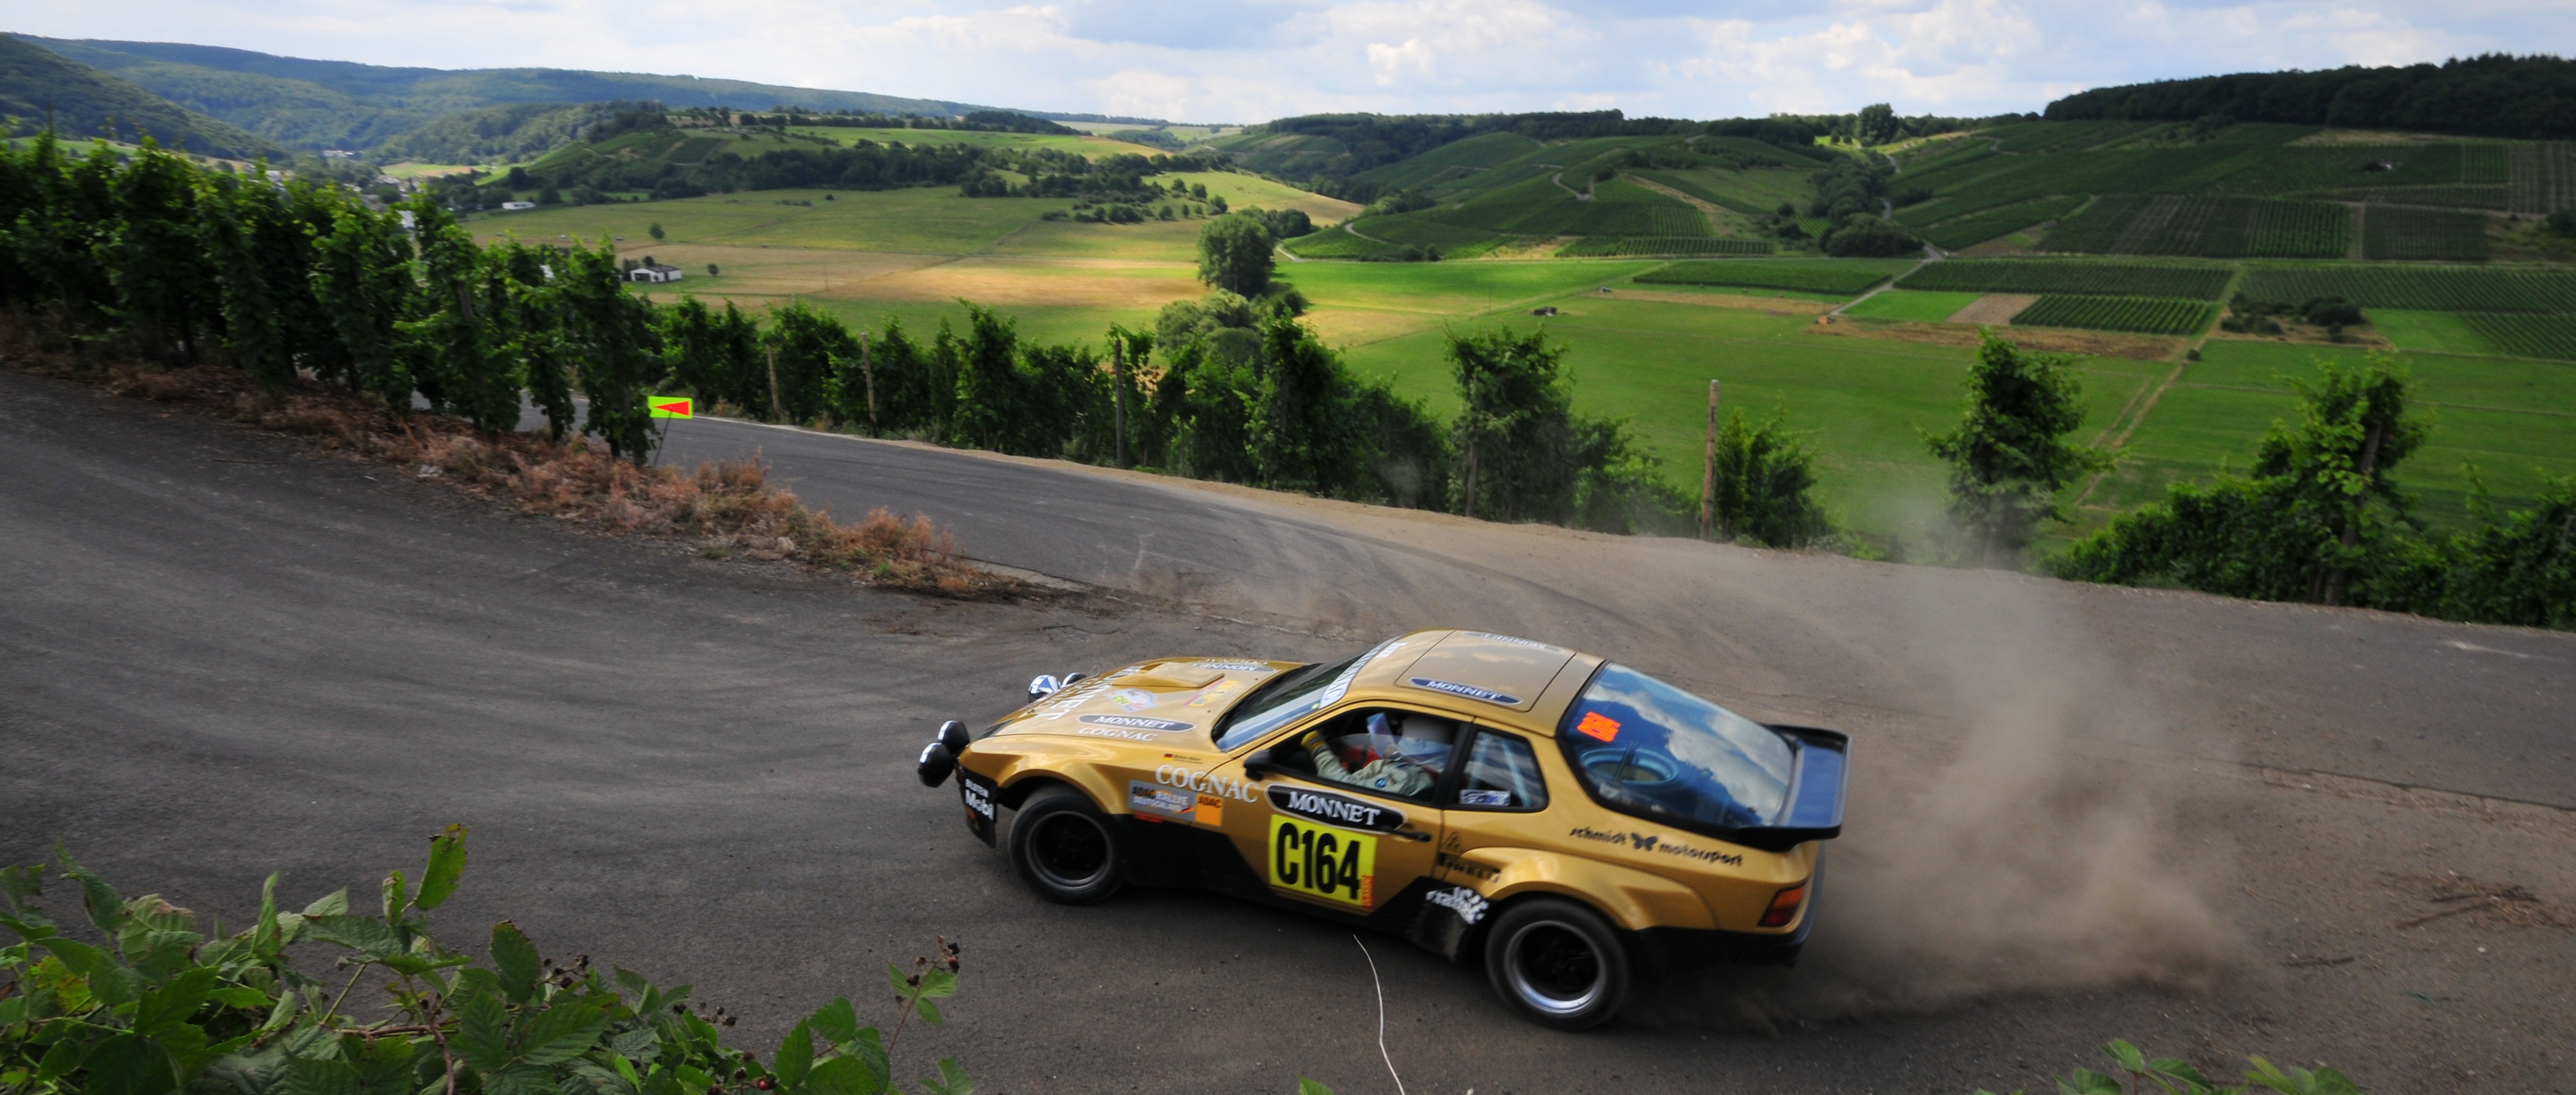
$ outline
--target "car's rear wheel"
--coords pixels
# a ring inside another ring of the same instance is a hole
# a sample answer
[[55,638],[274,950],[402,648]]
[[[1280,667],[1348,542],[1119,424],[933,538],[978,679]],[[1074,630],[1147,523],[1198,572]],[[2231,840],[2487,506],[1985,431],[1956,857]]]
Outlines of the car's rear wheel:
[[1490,982],[1503,1000],[1530,1021],[1560,1029],[1585,1029],[1609,1020],[1624,1005],[1632,978],[1626,951],[1613,927],[1596,912],[1570,900],[1542,896],[1511,904],[1489,925],[1485,945],[1485,960]]
[[1119,850],[1108,819],[1085,796],[1069,787],[1053,786],[1036,791],[1021,805],[1013,821],[1010,836],[1010,855],[1021,878],[1042,897],[1059,904],[1087,904],[1104,900],[1117,892],[1121,884]]

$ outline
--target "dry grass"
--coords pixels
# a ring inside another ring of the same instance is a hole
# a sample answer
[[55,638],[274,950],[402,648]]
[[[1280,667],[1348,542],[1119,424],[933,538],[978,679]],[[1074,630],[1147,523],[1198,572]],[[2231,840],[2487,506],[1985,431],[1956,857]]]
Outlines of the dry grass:
[[1947,323],[2000,326],[2009,324],[2014,316],[2038,301],[2038,295],[2022,294],[1987,294],[1950,316]]
[[[2169,360],[2185,346],[2185,340],[2161,337],[2013,327],[2002,336],[2024,349],[2037,352],[2086,354],[2148,361]],[[1964,326],[1838,316],[1830,316],[1805,330],[1810,334],[1884,339],[1950,346],[1973,347],[1980,343],[1979,331]]]
[[953,538],[922,515],[905,520],[879,507],[854,526],[841,524],[767,483],[768,466],[759,460],[702,463],[694,471],[642,466],[615,458],[583,437],[561,444],[531,433],[482,435],[460,419],[423,413],[393,419],[377,400],[306,380],[281,393],[264,392],[241,370],[215,364],[163,371],[123,362],[97,366],[63,356],[31,352],[13,327],[0,319],[0,356],[32,372],[99,384],[114,394],[157,402],[198,406],[245,426],[311,438],[322,449],[396,467],[416,480],[436,482],[595,530],[695,541],[705,556],[793,562],[850,573],[865,583],[969,598],[1024,593],[1019,581],[973,568],[959,555]]

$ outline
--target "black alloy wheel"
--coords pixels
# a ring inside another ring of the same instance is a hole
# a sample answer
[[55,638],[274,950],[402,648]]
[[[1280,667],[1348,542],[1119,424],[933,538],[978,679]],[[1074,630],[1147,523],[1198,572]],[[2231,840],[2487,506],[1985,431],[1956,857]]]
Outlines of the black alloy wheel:
[[1062,904],[1092,904],[1114,895],[1121,886],[1119,852],[1109,821],[1082,794],[1068,787],[1054,786],[1035,792],[1018,810],[1010,830],[1010,853],[1019,875],[1034,890],[1045,899]]
[[1497,994],[1527,1019],[1553,1028],[1573,1030],[1593,1027],[1612,1018],[1625,1003],[1631,979],[1626,951],[1611,924],[1590,909],[1564,898],[1538,897],[1512,904],[1495,919],[1486,933],[1485,958],[1489,978]]

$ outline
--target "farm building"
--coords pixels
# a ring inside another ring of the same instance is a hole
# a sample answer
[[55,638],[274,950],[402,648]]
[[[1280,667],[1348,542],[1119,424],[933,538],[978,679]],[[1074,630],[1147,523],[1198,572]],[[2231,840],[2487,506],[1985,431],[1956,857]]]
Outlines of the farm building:
[[500,204],[501,211],[521,211],[536,208],[536,203],[528,201],[506,201]]
[[657,284],[678,281],[685,276],[681,268],[664,264],[655,263],[640,265],[628,271],[628,281],[636,283],[652,283]]

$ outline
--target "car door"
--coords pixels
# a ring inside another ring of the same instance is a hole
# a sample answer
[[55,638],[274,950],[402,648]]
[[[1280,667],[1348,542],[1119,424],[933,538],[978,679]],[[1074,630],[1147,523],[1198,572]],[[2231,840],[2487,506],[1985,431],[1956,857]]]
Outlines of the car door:
[[[1443,823],[1436,801],[1459,722],[1433,711],[1383,704],[1363,704],[1328,712],[1277,735],[1268,742],[1272,766],[1253,809],[1228,809],[1225,829],[1273,894],[1363,915],[1375,914],[1432,875]],[[1413,728],[1446,722],[1452,736],[1434,752],[1421,737],[1402,747],[1411,763],[1399,765],[1393,752],[1348,757],[1352,738],[1369,738],[1373,715],[1385,725]],[[1319,763],[1314,742],[1320,740],[1327,761]]]

